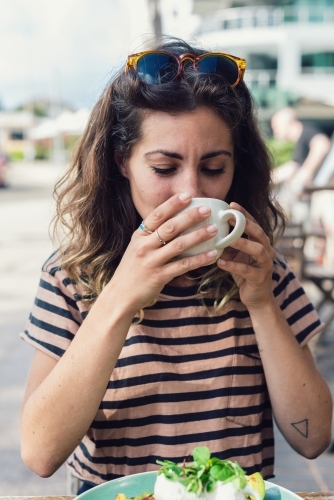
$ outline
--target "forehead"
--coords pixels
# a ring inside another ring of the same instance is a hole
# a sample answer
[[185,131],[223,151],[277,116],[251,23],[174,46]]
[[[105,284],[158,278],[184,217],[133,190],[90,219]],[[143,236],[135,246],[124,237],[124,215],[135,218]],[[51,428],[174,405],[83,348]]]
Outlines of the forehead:
[[196,140],[194,146],[203,145],[215,147],[220,143],[233,148],[232,134],[230,128],[224,120],[212,109],[205,107],[199,107],[194,110],[176,114],[172,114],[160,111],[146,111],[141,125],[141,138],[139,142],[143,144],[157,141],[167,143],[171,143],[171,145],[186,144]]

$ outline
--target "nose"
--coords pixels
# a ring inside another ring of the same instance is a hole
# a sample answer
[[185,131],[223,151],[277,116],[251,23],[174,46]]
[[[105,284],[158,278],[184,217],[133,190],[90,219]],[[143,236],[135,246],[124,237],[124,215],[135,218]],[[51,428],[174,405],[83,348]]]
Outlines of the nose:
[[180,180],[179,190],[183,192],[189,192],[191,195],[191,197],[203,197],[204,195],[201,185],[200,181],[199,174],[196,169],[191,169],[191,172],[184,172]]

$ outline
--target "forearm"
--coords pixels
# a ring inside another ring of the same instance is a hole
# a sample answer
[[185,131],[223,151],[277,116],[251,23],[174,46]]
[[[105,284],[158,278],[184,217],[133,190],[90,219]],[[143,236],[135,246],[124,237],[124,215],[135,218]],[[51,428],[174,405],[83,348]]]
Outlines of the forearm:
[[26,464],[42,476],[51,475],[66,459],[76,447],[87,431],[96,414],[107,387],[107,385],[122,348],[133,317],[133,312],[124,310],[114,295],[104,291],[93,307],[66,352],[46,378],[31,395],[23,407],[21,418],[22,454]]
[[259,347],[274,415],[280,429],[291,446],[300,453],[310,458],[315,457],[327,447],[330,441],[332,406],[331,396],[328,387],[316,368],[312,358],[304,349],[300,347],[284,317],[278,305],[272,300],[264,307],[250,311],[251,318]]

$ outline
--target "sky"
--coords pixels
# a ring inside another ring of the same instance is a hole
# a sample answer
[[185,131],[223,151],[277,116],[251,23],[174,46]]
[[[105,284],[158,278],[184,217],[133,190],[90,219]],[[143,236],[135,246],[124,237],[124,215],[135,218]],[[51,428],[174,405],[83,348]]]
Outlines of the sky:
[[[92,106],[112,75],[122,66],[128,54],[141,50],[142,44],[153,35],[148,13],[147,0],[0,0],[0,105],[5,109],[13,109],[25,102],[41,98],[60,101],[75,108]],[[161,0],[164,33],[188,39],[198,22],[197,16],[192,15],[192,0]]]

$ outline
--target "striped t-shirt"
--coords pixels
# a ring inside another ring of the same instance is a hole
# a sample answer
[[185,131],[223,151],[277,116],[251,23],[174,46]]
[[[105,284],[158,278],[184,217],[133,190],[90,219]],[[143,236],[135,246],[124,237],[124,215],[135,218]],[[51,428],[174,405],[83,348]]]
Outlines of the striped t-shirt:
[[[259,470],[265,478],[273,477],[274,457],[274,445],[272,415],[262,364],[248,311],[240,300],[232,300],[217,313],[214,309],[214,298],[207,297],[203,299],[197,294],[196,286],[182,288],[165,286],[154,306],[146,309],[144,320],[138,325],[132,325],[100,406],[88,432],[67,463],[73,475],[96,484],[122,476],[157,469],[156,460],[169,459],[178,462],[189,456],[196,445],[207,445],[214,455],[223,459],[236,460],[249,474]],[[22,338],[55,359],[59,359],[66,350],[87,314],[87,309],[81,299],[79,290],[53,256],[44,265],[35,303]],[[319,318],[301,286],[283,259],[279,255],[275,262],[272,277],[273,292],[298,342],[303,345],[322,328]]]

